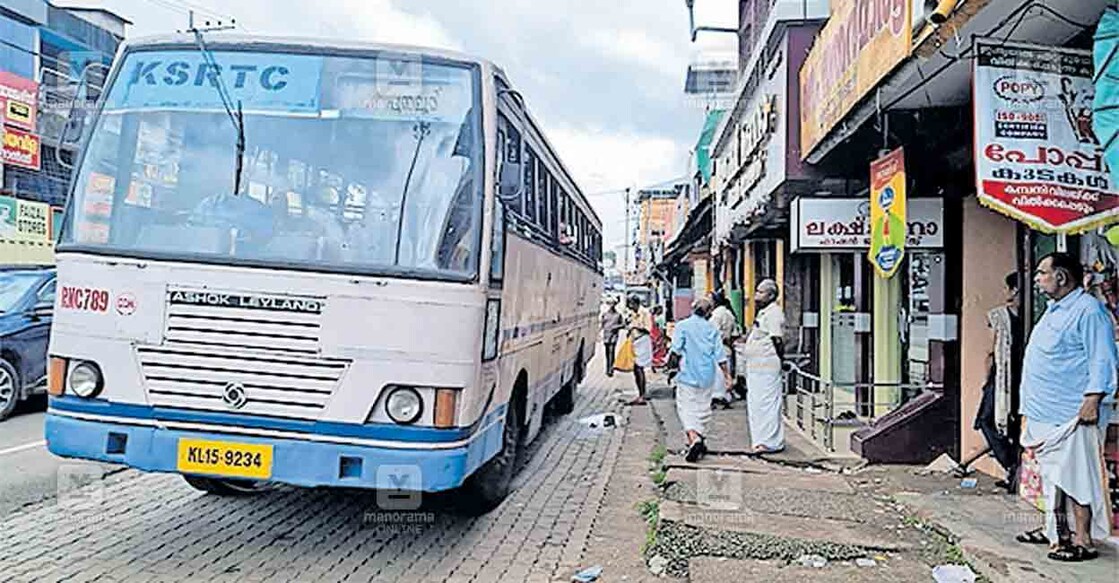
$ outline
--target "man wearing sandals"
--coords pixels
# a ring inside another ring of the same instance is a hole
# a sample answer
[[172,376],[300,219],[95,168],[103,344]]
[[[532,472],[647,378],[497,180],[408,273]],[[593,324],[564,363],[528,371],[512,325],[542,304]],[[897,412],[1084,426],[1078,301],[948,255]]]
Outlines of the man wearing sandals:
[[[1018,537],[1025,542],[1056,542],[1048,556],[1054,560],[1072,562],[1094,559],[1098,556],[1093,540],[1108,537],[1110,529],[1110,504],[1104,484],[1103,440],[1114,402],[1119,362],[1111,319],[1102,303],[1084,292],[1080,285],[1084,272],[1078,258],[1064,253],[1055,253],[1042,258],[1037,267],[1034,280],[1040,290],[1050,298],[1046,311],[1031,333],[1025,352],[1022,376],[1020,413],[1026,419],[1021,444],[1034,450],[1040,466],[1047,507],[1045,538],[1037,531]],[[1069,525],[1069,510],[1075,525]]]
[[710,406],[712,393],[719,378],[716,373],[721,370],[723,387],[729,387],[732,381],[720,332],[708,319],[713,307],[711,300],[702,297],[694,303],[692,315],[677,325],[674,332],[669,358],[668,369],[677,369],[675,397],[678,415],[684,432],[687,446],[686,461],[695,463],[707,450],[704,439],[706,423],[712,415]]

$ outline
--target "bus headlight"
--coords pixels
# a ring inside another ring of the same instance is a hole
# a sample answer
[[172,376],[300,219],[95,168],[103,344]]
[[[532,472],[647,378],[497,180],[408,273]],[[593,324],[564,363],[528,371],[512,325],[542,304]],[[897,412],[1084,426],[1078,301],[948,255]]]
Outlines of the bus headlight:
[[399,387],[392,390],[387,397],[385,407],[387,415],[395,422],[402,424],[410,424],[416,422],[421,416],[423,409],[422,399],[417,391],[409,387]]
[[70,393],[83,398],[91,398],[97,395],[101,390],[103,386],[103,380],[101,372],[98,366],[91,362],[80,362],[73,366],[67,376],[67,387]]

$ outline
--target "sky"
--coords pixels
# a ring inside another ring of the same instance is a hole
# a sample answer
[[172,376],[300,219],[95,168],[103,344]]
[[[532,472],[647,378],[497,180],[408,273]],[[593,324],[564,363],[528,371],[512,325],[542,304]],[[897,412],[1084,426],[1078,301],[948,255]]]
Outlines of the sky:
[[[734,35],[705,33],[691,43],[685,0],[240,0],[232,3],[209,0],[53,0],[60,6],[102,6],[134,22],[127,31],[130,37],[170,32],[187,27],[187,9],[195,8],[197,21],[235,19],[241,32],[270,35],[305,36],[401,43],[454,49],[491,60],[503,68],[603,221],[607,250],[624,242],[624,188],[650,186],[687,175],[689,157],[703,123],[703,106],[687,99],[683,92],[686,68],[694,59],[717,54],[734,55]],[[735,28],[737,18],[735,0],[696,0],[696,24]]]

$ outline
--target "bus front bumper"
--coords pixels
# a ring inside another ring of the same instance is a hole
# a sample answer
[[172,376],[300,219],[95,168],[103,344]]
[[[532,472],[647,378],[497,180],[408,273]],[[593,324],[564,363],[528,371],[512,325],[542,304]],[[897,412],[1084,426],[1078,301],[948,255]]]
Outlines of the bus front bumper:
[[184,472],[179,467],[179,443],[181,439],[271,446],[272,460],[269,481],[308,487],[327,486],[394,490],[443,491],[461,486],[465,479],[501,448],[503,426],[500,422],[481,429],[463,444],[454,446],[417,444],[412,447],[383,447],[286,438],[254,436],[216,431],[188,430],[113,421],[80,419],[63,412],[47,411],[45,432],[48,450],[57,456],[120,464],[150,472],[187,473],[217,477],[236,477],[198,472]]

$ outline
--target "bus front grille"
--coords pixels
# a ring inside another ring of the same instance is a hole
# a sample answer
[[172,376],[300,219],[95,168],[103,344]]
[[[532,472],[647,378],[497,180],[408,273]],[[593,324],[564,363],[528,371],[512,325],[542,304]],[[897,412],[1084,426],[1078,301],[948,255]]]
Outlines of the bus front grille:
[[[157,407],[181,408],[307,419],[317,419],[326,406],[348,365],[342,361],[282,358],[271,356],[206,351],[182,347],[141,347],[137,349],[150,403]],[[235,398],[238,391],[244,399]]]

